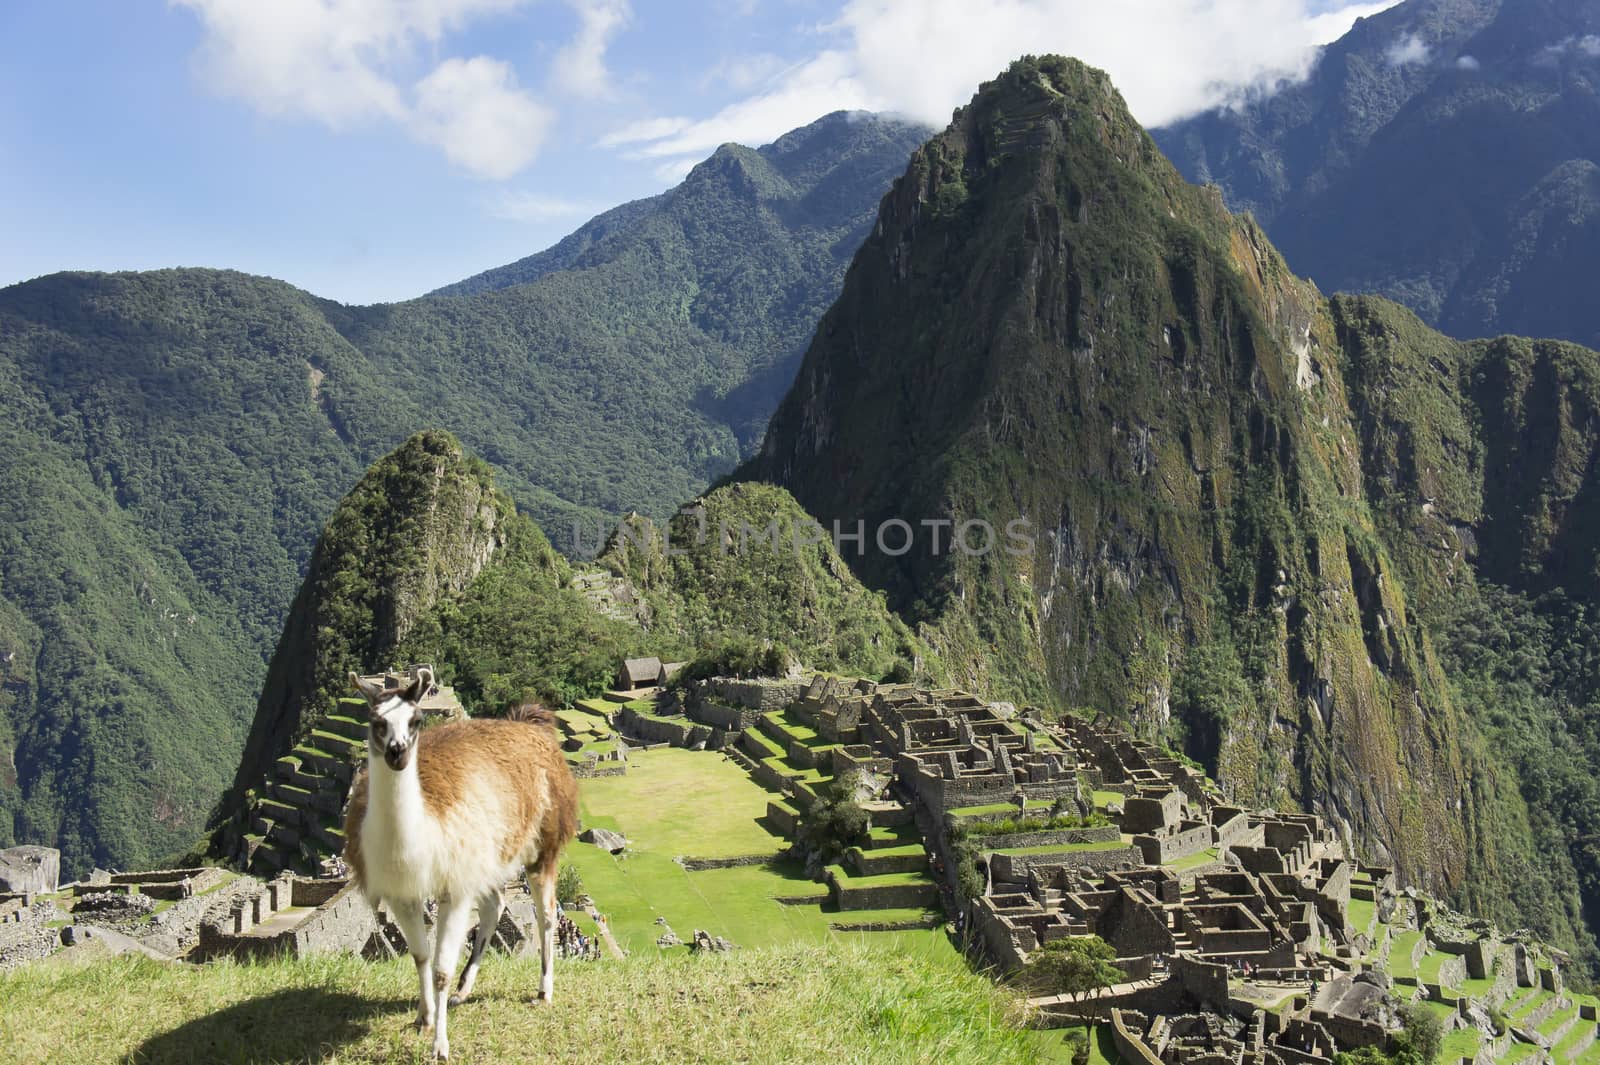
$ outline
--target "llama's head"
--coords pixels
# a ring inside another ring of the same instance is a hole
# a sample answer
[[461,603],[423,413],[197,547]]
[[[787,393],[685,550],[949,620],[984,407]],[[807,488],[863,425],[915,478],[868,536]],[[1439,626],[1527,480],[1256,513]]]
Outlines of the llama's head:
[[399,772],[407,767],[414,752],[423,714],[419,704],[433,686],[433,673],[425,667],[420,667],[411,676],[393,687],[363,679],[353,672],[349,675],[352,683],[368,702],[369,750],[381,754],[389,768]]

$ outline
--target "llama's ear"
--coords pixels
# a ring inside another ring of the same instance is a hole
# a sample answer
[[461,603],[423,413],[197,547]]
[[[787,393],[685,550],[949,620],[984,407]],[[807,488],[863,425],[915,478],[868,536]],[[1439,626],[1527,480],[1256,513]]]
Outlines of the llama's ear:
[[434,675],[431,669],[424,667],[420,667],[415,670],[411,684],[404,694],[406,700],[414,704],[418,703],[431,692],[434,682]]
[[353,686],[369,703],[375,704],[381,700],[383,689],[381,684],[363,679],[353,671],[349,673],[349,678]]

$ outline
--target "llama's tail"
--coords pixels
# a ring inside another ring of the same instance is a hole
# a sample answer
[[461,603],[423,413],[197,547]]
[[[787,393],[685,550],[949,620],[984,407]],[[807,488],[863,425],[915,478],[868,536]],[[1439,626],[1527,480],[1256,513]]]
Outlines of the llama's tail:
[[539,701],[527,700],[512,708],[505,717],[509,720],[548,727],[553,729],[557,727],[557,721],[553,712]]

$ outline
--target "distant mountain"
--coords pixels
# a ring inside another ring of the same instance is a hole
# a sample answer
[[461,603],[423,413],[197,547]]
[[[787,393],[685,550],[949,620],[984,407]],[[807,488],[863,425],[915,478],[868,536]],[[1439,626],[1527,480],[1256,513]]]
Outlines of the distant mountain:
[[1600,271],[1600,4],[1592,0],[1410,0],[1362,21],[1325,51],[1307,81],[1241,106],[1202,115],[1152,133],[1187,178],[1221,185],[1231,207],[1252,212],[1291,263],[1326,291],[1379,293],[1407,304],[1430,324],[1458,338],[1513,334],[1551,336],[1600,347],[1600,307],[1593,280]]
[[694,335],[718,373],[694,399],[705,414],[734,428],[741,449],[757,443],[773,407],[789,385],[818,318],[836,296],[851,257],[870,229],[876,202],[910,155],[933,131],[927,127],[865,112],[836,112],[756,150],[729,143],[696,167],[682,185],[658,196],[626,204],[602,214],[548,250],[438,290],[434,295],[467,295],[504,290],[567,273],[571,285],[634,306],[659,307]]
[[57,274],[0,290],[0,428],[7,444],[0,494],[9,504],[0,520],[0,846],[16,840],[61,845],[68,866],[149,864],[191,845],[234,772],[271,653],[324,523],[363,470],[415,431],[448,424],[499,470],[499,484],[567,550],[593,554],[623,512],[663,518],[751,451],[889,182],[927,131],[878,116],[836,114],[756,151],[727,144],[667,194],[607,213],[528,267],[509,267],[463,285],[480,291],[373,307],[344,307],[272,280],[219,270],[169,270],[130,274]]
[[1133,120],[1107,76],[1068,59],[1025,59],[985,86],[894,183],[757,456],[734,476],[780,484],[825,525],[868,533],[844,558],[923,634],[958,683],[1000,697],[1115,716],[1198,759],[1239,802],[1310,809],[1329,819],[1359,855],[1393,862],[1405,881],[1454,895],[1506,924],[1536,926],[1594,965],[1600,918],[1600,681],[1600,626],[1590,619],[1600,606],[1600,354],[1552,340],[1451,341],[1385,299],[1324,296],[1294,275],[1252,219],[1230,215],[1216,191],[1187,184]]

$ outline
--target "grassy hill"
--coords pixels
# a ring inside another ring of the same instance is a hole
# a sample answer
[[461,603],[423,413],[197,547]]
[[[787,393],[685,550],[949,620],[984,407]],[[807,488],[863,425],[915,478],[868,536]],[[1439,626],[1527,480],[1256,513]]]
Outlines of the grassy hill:
[[[984,977],[967,971],[953,950],[917,956],[862,944],[794,945],[708,956],[642,957],[619,961],[561,963],[551,1004],[530,1001],[538,986],[537,960],[488,957],[474,999],[451,1013],[452,1061],[513,1063],[677,1061],[779,1063],[814,1060],[1001,1065],[1035,1063],[1042,1040],[1012,1025],[1011,1000]],[[415,973],[409,959],[376,965],[351,957],[322,957],[298,961],[188,968],[125,960],[78,965],[36,966],[0,975],[0,991],[10,1005],[4,1023],[11,1060],[18,1064],[123,1061],[161,1065],[194,1062],[318,1061],[347,1064],[427,1060],[427,1038],[414,1033]]]

